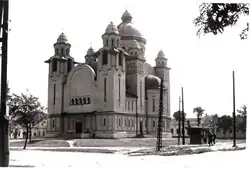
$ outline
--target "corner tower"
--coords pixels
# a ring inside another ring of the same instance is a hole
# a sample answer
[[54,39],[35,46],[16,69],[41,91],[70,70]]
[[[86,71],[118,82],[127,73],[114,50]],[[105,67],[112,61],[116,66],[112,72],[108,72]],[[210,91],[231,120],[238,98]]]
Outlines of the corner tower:
[[98,89],[100,93],[100,111],[123,112],[125,108],[125,54],[122,49],[119,48],[120,38],[118,31],[115,25],[111,22],[106,29],[105,33],[102,35],[103,43],[103,47],[99,50],[100,54],[98,60],[97,81],[98,85]]
[[68,42],[68,41],[66,37],[63,32],[58,38],[56,43],[54,45],[54,52],[55,50],[54,56],[50,57],[51,58],[44,62],[49,64],[48,86],[48,112],[49,116],[48,118],[47,133],[48,137],[53,137],[59,135],[61,130],[61,115],[63,112],[64,92],[64,88],[67,76],[71,70],[74,66],[74,60],[70,55],[70,50],[71,46]]
[[167,88],[166,93],[164,93],[164,102],[168,104],[164,105],[164,112],[168,115],[166,116],[170,117],[170,79],[169,75],[170,73],[170,69],[167,64],[168,59],[165,56],[164,52],[161,49],[158,53],[156,60],[155,58],[156,66],[154,67],[155,71],[155,75],[160,78],[163,79],[164,86]]

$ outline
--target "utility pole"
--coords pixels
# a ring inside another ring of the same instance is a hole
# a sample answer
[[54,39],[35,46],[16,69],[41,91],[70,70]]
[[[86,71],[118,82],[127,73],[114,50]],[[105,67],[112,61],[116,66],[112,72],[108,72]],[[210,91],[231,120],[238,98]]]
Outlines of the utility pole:
[[233,147],[236,147],[236,121],[235,106],[235,74],[233,70]]
[[184,100],[183,87],[182,88],[182,142],[184,146],[185,144],[185,120],[184,105]]
[[138,103],[138,97],[136,94],[136,123],[135,121],[136,127],[136,138],[138,135],[138,107],[137,109]]
[[160,151],[162,147],[162,128],[163,116],[162,118],[163,114],[163,79],[161,79],[160,92],[159,108],[158,126],[157,137],[156,151]]
[[182,120],[181,111],[181,97],[179,97],[179,114],[178,127],[179,132],[178,133],[178,145],[180,145],[181,131],[181,118]]
[[6,115],[6,111],[7,93],[7,63],[8,35],[8,16],[9,0],[3,0],[5,1],[0,1],[0,31],[1,37],[0,42],[2,42],[2,49],[1,78],[1,101],[0,122],[0,167],[8,167],[9,165],[9,142],[8,127],[9,123],[8,119]]

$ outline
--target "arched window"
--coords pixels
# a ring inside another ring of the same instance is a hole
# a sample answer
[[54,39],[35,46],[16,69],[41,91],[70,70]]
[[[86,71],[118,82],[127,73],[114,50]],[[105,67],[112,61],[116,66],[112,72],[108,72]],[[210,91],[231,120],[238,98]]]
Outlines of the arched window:
[[111,43],[113,47],[114,44],[114,40],[112,38]]
[[122,53],[120,51],[119,56],[119,65],[122,66],[123,60]]
[[118,126],[121,126],[121,121],[119,117],[118,122]]
[[66,50],[66,55],[69,55],[69,51],[70,51],[68,47]]
[[153,127],[155,127],[155,121],[153,121]]
[[61,55],[64,55],[64,50],[65,49],[61,48]]
[[90,99],[88,96],[87,100],[87,104],[91,104]]
[[75,104],[78,105],[79,103],[79,101],[77,97],[75,100]]
[[52,70],[53,72],[57,71],[57,59],[55,57],[52,61]]
[[68,59],[67,64],[67,69],[69,73],[72,68],[72,59]]
[[83,104],[86,104],[86,98],[84,96],[83,100]]
[[108,63],[108,55],[107,51],[103,51],[102,63],[103,65],[107,65]]
[[151,111],[155,112],[155,99],[153,97],[153,110]]
[[104,117],[103,121],[103,125],[104,127],[106,123],[106,119]]
[[55,54],[57,55],[59,53],[59,49],[57,48],[55,48]]
[[41,132],[43,133],[43,136],[45,136],[45,131]]
[[82,105],[83,103],[82,98],[79,98],[79,102],[81,103],[78,104]]
[[52,128],[55,128],[55,122],[56,121],[52,120]]
[[73,97],[71,100],[71,105],[74,105],[75,103]]

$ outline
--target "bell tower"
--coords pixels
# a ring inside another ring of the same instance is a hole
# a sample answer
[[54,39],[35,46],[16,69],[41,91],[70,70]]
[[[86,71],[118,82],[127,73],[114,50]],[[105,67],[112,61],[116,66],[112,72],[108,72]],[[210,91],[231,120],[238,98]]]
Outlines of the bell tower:
[[164,94],[163,98],[165,103],[167,103],[168,104],[164,104],[164,113],[167,113],[167,116],[171,117],[170,116],[170,79],[169,75],[170,73],[170,69],[167,64],[168,59],[165,56],[164,52],[161,50],[160,50],[155,60],[156,64],[155,68],[154,66],[155,71],[155,75],[162,79],[163,79],[164,86],[167,88],[167,91],[164,92]]
[[98,59],[98,63],[97,80],[99,85],[98,87],[101,94],[101,105],[100,109],[104,111],[110,111],[123,112],[125,109],[125,53],[119,47],[120,37],[117,29],[115,25],[111,22],[106,29],[105,33],[102,36],[103,42],[103,46],[100,50],[100,55]]
[[60,117],[64,110],[63,111],[64,93],[64,88],[67,76],[71,70],[74,66],[74,60],[70,55],[70,50],[71,46],[68,42],[68,41],[66,37],[63,32],[58,38],[56,43],[54,45],[54,52],[55,50],[54,56],[50,57],[50,59],[44,62],[49,64],[48,86],[48,115],[49,113],[47,129],[48,137],[52,137],[56,136],[60,134],[61,128],[61,122]]

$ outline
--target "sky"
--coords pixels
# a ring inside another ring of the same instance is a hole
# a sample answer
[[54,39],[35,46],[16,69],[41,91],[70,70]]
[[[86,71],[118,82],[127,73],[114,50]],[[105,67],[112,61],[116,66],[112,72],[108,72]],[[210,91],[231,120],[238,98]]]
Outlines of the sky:
[[194,107],[201,106],[207,114],[232,114],[233,109],[232,76],[232,71],[235,70],[236,98],[236,110],[243,104],[249,105],[250,95],[250,81],[249,74],[250,70],[249,61],[249,40],[240,40],[239,35],[249,18],[241,17],[238,25],[226,29],[224,34],[215,36],[210,34],[197,38],[196,33],[198,28],[194,26],[193,21],[195,17],[199,15],[199,6],[202,1],[172,1],[158,0],[150,1],[128,0],[93,0],[89,1],[71,0],[10,0],[9,27],[11,30],[9,33],[8,64],[8,77],[10,88],[12,93],[19,93],[23,92],[27,89],[34,95],[39,97],[42,104],[47,107],[48,71],[48,65],[43,62],[54,55],[54,50],[53,46],[59,35],[64,32],[72,46],[71,49],[71,54],[78,62],[84,62],[84,57],[90,45],[96,50],[102,47],[102,41],[101,37],[110,21],[117,25],[121,22],[121,16],[126,9],[132,14],[134,24],[141,32],[147,40],[146,49],[146,60],[154,67],[157,54],[162,48],[168,60],[168,64],[171,69],[170,77],[171,85],[171,114],[178,110],[178,99],[181,94],[181,87],[184,87],[184,107],[188,117],[196,117],[192,112]]

